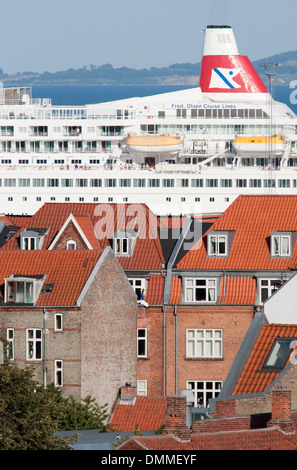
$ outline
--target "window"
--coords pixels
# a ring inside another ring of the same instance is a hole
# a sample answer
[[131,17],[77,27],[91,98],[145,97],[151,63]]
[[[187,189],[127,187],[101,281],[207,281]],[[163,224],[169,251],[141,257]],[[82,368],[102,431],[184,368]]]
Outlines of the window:
[[14,360],[14,330],[10,328],[8,329],[7,330],[7,355],[10,360]]
[[26,332],[26,336],[27,350],[26,354],[27,360],[38,360],[42,359],[42,330],[40,329],[27,329]]
[[271,256],[277,256],[288,257],[290,256],[290,252],[291,240],[290,234],[286,233],[287,234],[271,234]]
[[63,315],[59,313],[60,314],[55,314],[54,321],[54,330],[57,331],[62,331],[63,327]]
[[147,396],[147,381],[145,380],[137,380],[137,395],[143,396]]
[[47,181],[47,187],[58,187],[59,185],[59,179],[52,178],[48,178]]
[[141,329],[140,327],[137,331],[137,357],[147,357],[147,329]]
[[36,250],[37,248],[37,239],[34,237],[23,237],[23,244],[22,249],[25,250]]
[[76,248],[76,242],[73,240],[68,240],[66,246],[67,246],[67,250],[75,250]]
[[214,359],[212,358],[221,359],[222,357],[222,329],[187,329],[187,347],[186,356],[187,358],[208,359]]
[[58,387],[62,387],[63,385],[63,361],[61,360],[55,360],[55,386]]
[[201,278],[197,279],[185,279],[185,302],[216,302],[216,283],[217,283],[216,279],[208,278],[204,279]]
[[11,280],[7,280],[6,298],[6,302],[19,303],[34,303],[34,281],[31,279],[15,279]]
[[209,400],[217,397],[219,394],[222,387],[222,381],[187,381],[187,389],[193,390],[194,396],[194,407],[205,407],[209,406]]
[[129,279],[129,281],[135,292],[137,296],[137,299],[140,300],[144,297],[146,289],[146,280],[142,278],[143,279]]
[[118,254],[128,254],[128,238],[115,238],[115,253]]
[[268,356],[264,364],[264,368],[268,367],[269,368],[283,368],[285,365],[294,346],[296,342],[296,338],[277,338],[274,343]]
[[227,235],[216,234],[208,233],[208,255],[211,256],[226,256],[227,254]]
[[260,279],[260,301],[263,302],[269,297],[281,286],[282,282],[280,279]]

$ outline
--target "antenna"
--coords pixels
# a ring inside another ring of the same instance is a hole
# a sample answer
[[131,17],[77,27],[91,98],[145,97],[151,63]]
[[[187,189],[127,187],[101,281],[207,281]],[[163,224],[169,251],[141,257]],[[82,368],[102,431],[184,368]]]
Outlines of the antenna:
[[272,191],[272,146],[273,124],[273,109],[272,86],[272,79],[277,73],[277,67],[281,64],[275,63],[265,63],[260,65],[265,69],[265,74],[268,78],[269,90],[269,135],[268,139],[269,145],[268,164],[270,184],[270,188]]

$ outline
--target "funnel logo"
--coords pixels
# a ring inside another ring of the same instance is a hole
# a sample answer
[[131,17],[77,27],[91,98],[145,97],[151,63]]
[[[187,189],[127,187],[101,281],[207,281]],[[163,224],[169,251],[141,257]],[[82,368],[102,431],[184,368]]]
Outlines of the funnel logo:
[[241,70],[241,68],[235,69],[219,68],[216,68],[212,69],[211,79],[210,81],[209,88],[233,89],[237,88],[241,88],[241,85],[240,85],[233,80],[239,73]]

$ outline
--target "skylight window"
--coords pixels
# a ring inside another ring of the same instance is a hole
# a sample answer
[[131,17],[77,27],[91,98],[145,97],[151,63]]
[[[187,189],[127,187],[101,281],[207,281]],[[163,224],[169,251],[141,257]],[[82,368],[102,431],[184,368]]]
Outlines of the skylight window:
[[297,338],[277,338],[274,343],[264,365],[265,368],[273,368],[282,369],[285,365],[294,346]]

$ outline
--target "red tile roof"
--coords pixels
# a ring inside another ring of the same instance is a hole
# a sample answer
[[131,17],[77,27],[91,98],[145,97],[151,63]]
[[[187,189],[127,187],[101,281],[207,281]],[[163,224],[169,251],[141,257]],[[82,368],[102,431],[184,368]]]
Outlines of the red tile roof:
[[[221,277],[220,290],[218,304],[233,305],[254,305],[256,300],[257,290],[256,280],[252,277],[236,276],[225,276],[227,278]],[[182,280],[178,277],[172,277],[172,287],[171,291],[170,304],[178,304],[181,302],[182,294]]]
[[[102,251],[18,251],[16,252],[0,252],[0,285],[4,285],[4,279],[9,278],[12,274],[24,276],[46,276],[45,284],[54,284],[52,293],[40,293],[36,306],[73,306],[75,305],[82,290],[100,257]],[[2,291],[0,297],[4,298]]]
[[207,257],[207,249],[206,244],[207,234],[203,235],[201,246],[197,243],[183,258],[177,265],[178,269],[225,270],[286,270],[297,266],[297,242],[291,258],[270,258],[269,239],[271,232],[280,231],[297,232],[297,196],[282,196],[264,195],[262,196],[239,196],[214,223],[210,231],[226,231],[235,233],[230,252],[228,257]]
[[[297,433],[287,434],[276,428],[266,428],[268,429],[241,431],[220,432],[216,433],[192,435],[190,442],[181,442],[172,436],[133,437],[132,439],[136,445],[139,444],[139,448],[143,450],[195,450],[296,450],[297,446]],[[128,440],[119,447],[119,450],[124,450],[125,446],[130,445]],[[134,449],[138,448],[135,445]]]
[[277,337],[296,338],[297,340],[297,325],[273,324],[265,324],[251,353],[243,370],[232,395],[237,395],[248,394],[265,391],[266,389],[279,374],[279,371],[266,371],[262,369],[274,342]]
[[[157,217],[152,213],[146,205],[140,204],[109,204],[87,203],[45,203],[32,217],[23,219],[22,228],[33,229],[39,228],[48,229],[42,249],[48,249],[54,238],[60,230],[71,213],[76,219],[82,221],[81,217],[89,217],[95,231],[95,236],[99,241],[99,245],[103,248],[110,244],[109,239],[119,230],[124,229],[128,230],[138,229],[138,234],[132,257],[119,256],[118,259],[121,265],[124,270],[160,270],[164,261],[162,250],[158,234],[157,228],[159,224]],[[13,236],[2,248],[1,251],[15,250],[19,250],[18,235]],[[83,225],[88,234],[88,239],[92,240],[92,245],[95,243],[94,236],[90,234],[90,226]]]
[[177,277],[173,277],[172,280],[172,286],[171,291],[170,304],[179,304],[181,300],[182,296],[182,282],[181,278]]
[[164,286],[165,280],[163,276],[161,275],[153,275],[148,279],[146,296],[145,296],[144,300],[150,305],[162,305],[163,303]]
[[226,278],[222,277],[221,280],[220,293],[219,297],[218,304],[237,305],[254,305],[256,300],[257,292],[257,288],[256,279],[249,277],[230,276],[226,276]]
[[145,397],[137,396],[136,399],[135,404],[131,405],[125,404],[118,404],[116,407],[112,417],[111,423],[112,427],[118,431],[132,431],[137,424],[140,431],[156,431],[161,425],[165,423],[166,397]]

